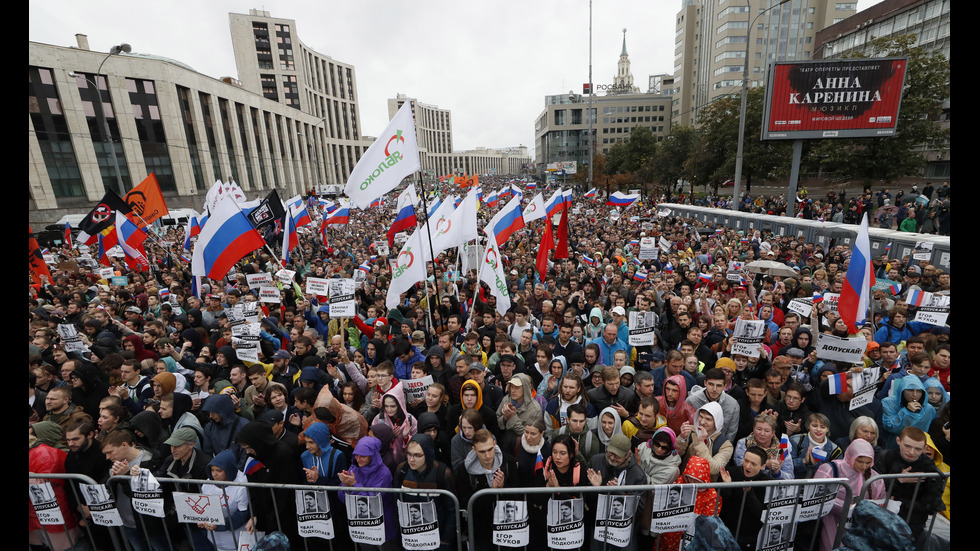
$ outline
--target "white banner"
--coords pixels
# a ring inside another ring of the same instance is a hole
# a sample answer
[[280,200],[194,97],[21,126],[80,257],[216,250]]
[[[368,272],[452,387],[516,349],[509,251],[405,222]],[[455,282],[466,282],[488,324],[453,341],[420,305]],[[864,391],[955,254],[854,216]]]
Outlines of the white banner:
[[823,333],[819,333],[817,337],[816,350],[818,358],[826,360],[847,362],[848,363],[859,363],[863,361],[863,356],[868,344],[867,339],[862,335],[850,338],[845,338]]
[[282,269],[276,273],[276,278],[285,286],[289,286],[293,283],[296,272],[292,270]]
[[630,311],[628,321],[628,344],[631,346],[656,346],[655,321],[655,315],[651,312],[642,313],[637,311]]
[[328,540],[334,538],[334,529],[327,492],[323,490],[305,489],[303,490],[295,490],[295,495],[299,536],[305,537],[315,537]]
[[764,320],[747,320],[739,318],[736,323],[732,337],[738,340],[732,343],[731,352],[732,355],[738,354],[747,356],[753,358],[759,358],[761,351],[760,346],[764,339],[766,329]]
[[694,508],[697,490],[695,485],[674,484],[667,486],[658,486],[654,491],[654,503],[650,529],[650,533],[662,533],[686,530],[695,520]]
[[35,511],[38,521],[42,525],[64,525],[65,521],[50,482],[45,482],[38,484],[29,484],[29,497]]
[[87,484],[79,484],[82,494],[92,516],[92,523],[103,526],[124,526],[113,496],[105,485],[97,484],[93,485]]
[[262,273],[246,274],[247,285],[251,288],[256,288],[268,286],[272,286],[273,284],[272,275],[265,272],[260,272]]
[[828,483],[827,484],[809,485],[803,487],[803,493],[797,518],[798,522],[808,521],[823,517],[831,512],[835,501],[839,485]]
[[629,495],[621,495],[611,496],[604,494],[598,494],[594,540],[601,542],[607,542],[617,547],[627,547],[630,543],[633,530],[634,516],[637,504],[637,496]]
[[438,521],[435,504],[432,500],[420,502],[405,502],[397,501],[402,546],[406,549],[415,549],[428,550],[437,549],[440,544],[440,539]]
[[659,250],[656,243],[656,239],[652,237],[641,237],[640,242],[640,249],[637,258],[641,260],[654,260],[658,258]]
[[324,278],[308,277],[306,281],[305,293],[321,296],[329,296],[328,288],[329,280]]
[[354,294],[355,284],[353,279],[331,279],[329,282],[329,316],[333,318],[352,317],[356,315],[356,304],[354,298]]
[[529,522],[527,501],[507,501],[501,500],[496,503],[493,515],[492,544],[505,547],[522,547],[529,544]]
[[410,404],[416,400],[423,400],[427,389],[433,382],[432,376],[428,375],[419,379],[409,379],[401,381],[406,399],[406,404]]
[[163,492],[159,483],[149,470],[140,468],[138,475],[130,477],[130,486],[132,494],[132,507],[134,512],[164,519],[165,515]]
[[369,496],[355,495],[348,493],[346,499],[349,533],[353,542],[374,545],[381,545],[386,541],[382,501],[381,495]]
[[267,303],[280,303],[280,292],[278,288],[274,287],[260,287],[259,290],[259,301]]
[[204,523],[223,526],[225,521],[221,505],[222,494],[202,494],[178,492],[174,491],[173,496],[178,522],[185,523]]
[[798,314],[805,319],[809,319],[813,308],[812,299],[802,299],[799,298],[791,300],[786,307],[790,311]]
[[581,547],[585,543],[584,516],[584,503],[582,499],[573,499],[563,500],[549,499],[547,507],[547,540],[549,548],[556,549],[573,549]]
[[506,278],[504,274],[503,262],[497,246],[496,236],[489,232],[487,247],[485,251],[483,264],[480,270],[480,279],[488,284],[492,295],[496,298],[496,310],[503,315],[509,310],[511,303],[509,292],[507,288]]
[[858,373],[850,373],[849,384],[853,391],[853,395],[849,404],[849,411],[859,408],[872,402],[877,391],[877,384],[880,379],[881,367],[875,367],[866,369]]
[[100,279],[110,280],[114,276],[114,272],[112,268],[99,268],[98,271]]

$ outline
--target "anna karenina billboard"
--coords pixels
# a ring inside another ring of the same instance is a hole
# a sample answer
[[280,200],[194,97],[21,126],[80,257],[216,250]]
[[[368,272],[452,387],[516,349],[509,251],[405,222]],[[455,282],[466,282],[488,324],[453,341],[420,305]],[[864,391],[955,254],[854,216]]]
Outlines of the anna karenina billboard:
[[851,138],[856,137],[882,137],[895,135],[907,62],[907,58],[871,58],[867,59],[849,59],[803,62],[779,62],[770,65],[761,139]]

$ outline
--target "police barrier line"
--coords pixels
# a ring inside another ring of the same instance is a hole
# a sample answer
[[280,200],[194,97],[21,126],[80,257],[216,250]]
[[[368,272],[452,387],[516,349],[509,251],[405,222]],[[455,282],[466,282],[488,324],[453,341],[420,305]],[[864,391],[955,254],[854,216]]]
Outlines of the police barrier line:
[[[792,519],[796,519],[804,506],[804,501],[796,497],[806,495],[804,488],[812,488],[811,494],[819,488],[833,488],[830,492],[825,492],[828,512],[840,488],[845,489],[845,504],[852,503],[852,491],[845,478],[826,478],[783,481],[695,483],[664,485],[606,486],[592,486],[482,489],[474,493],[467,504],[467,511],[474,511],[479,500],[495,498],[493,524],[494,528],[492,544],[501,549],[512,547],[528,547],[527,544],[513,546],[514,531],[501,515],[506,515],[506,504],[516,502],[500,498],[504,496],[520,496],[558,494],[599,494],[597,507],[605,514],[598,514],[592,542],[584,541],[583,545],[593,546],[597,541],[601,543],[601,549],[630,548],[631,536],[619,537],[613,533],[622,523],[612,520],[626,516],[612,509],[623,505],[616,505],[616,496],[627,496],[650,492],[646,497],[655,499],[662,508],[653,510],[653,518],[677,510],[682,512],[675,515],[693,514],[693,502],[699,490],[712,489],[751,488],[775,488],[766,493],[767,501],[772,493],[771,503]],[[669,509],[670,492],[677,487],[689,496],[687,502],[682,494],[678,493],[678,509]],[[481,541],[474,531],[489,519],[482,518],[480,522],[469,522],[468,541]],[[739,537],[748,492],[744,492],[740,506],[738,527],[733,535]],[[561,522],[554,522],[552,505],[549,501],[548,510],[548,530],[558,530]],[[846,505],[835,520],[838,526],[843,526],[847,519],[848,509]],[[818,532],[814,530],[809,549],[816,549],[815,543]],[[843,531],[838,529],[835,547],[839,544]],[[555,547],[561,544],[549,539],[549,547]],[[654,528],[657,524],[666,525],[654,520],[650,527]],[[500,538],[512,540],[505,545]],[[572,509],[571,518],[575,518],[576,512]],[[717,503],[714,514],[718,514]],[[665,530],[659,530],[656,537]],[[635,532],[632,526],[628,530]]]
[[[461,510],[457,497],[449,490],[433,489],[317,486],[186,479],[158,478],[159,488],[134,490],[133,494],[150,503],[141,505],[143,513],[132,515],[136,527],[126,526],[120,537],[118,525],[104,526],[112,535],[111,548],[118,551],[147,549],[158,550],[176,550],[178,543],[164,521],[164,529],[151,533],[147,525],[147,519],[165,517],[163,490],[189,493],[191,497],[204,495],[199,489],[204,483],[221,489],[218,505],[209,501],[201,510],[199,519],[181,520],[187,542],[196,551],[228,548],[219,545],[214,531],[199,529],[197,523],[224,524],[225,517],[220,520],[206,510],[208,505],[227,508],[229,488],[242,487],[249,489],[248,518],[256,518],[254,499],[270,498],[275,517],[275,526],[258,527],[265,532],[279,531],[300,536],[307,551],[313,545],[318,549],[317,539],[324,539],[332,551],[338,535],[346,542],[351,542],[352,528],[364,525],[363,531],[384,534],[385,522],[394,522],[402,533],[401,542],[404,547],[410,537],[419,550],[425,548],[426,527],[435,527],[438,539],[438,527],[435,521],[439,511],[432,499],[438,497],[451,500],[455,514],[455,550],[463,551],[460,533]],[[120,503],[120,484],[138,484],[133,476],[114,476],[104,486],[83,475],[29,473],[29,479],[68,481],[76,503],[85,504],[104,498],[116,511]],[[356,507],[364,507],[364,516],[343,514],[345,532],[334,532],[332,512],[329,508],[328,496],[342,491],[348,493],[348,509],[352,500]],[[411,501],[404,501],[407,520],[383,518],[384,508],[379,494],[394,494],[398,497],[409,496]],[[93,549],[106,547],[95,545],[90,523],[86,522],[87,543],[70,539],[68,546],[53,545],[45,530],[38,531],[44,545],[51,549]],[[34,507],[43,526],[54,524],[67,531],[67,525],[60,512],[61,503],[52,502],[51,508]],[[279,503],[283,498],[283,491],[295,493],[298,506],[296,518],[284,519],[280,513],[290,511],[289,504]],[[92,485],[85,488],[99,487],[107,488],[108,495],[93,497],[80,492],[79,484]],[[239,549],[243,526],[239,524],[229,531],[233,549]],[[354,548],[361,549],[361,545],[382,546],[386,538],[369,543],[353,541]],[[49,522],[55,518],[42,513],[58,508],[57,518],[61,522]],[[322,530],[322,520],[331,520],[329,535]],[[267,497],[256,491],[269,490]],[[200,499],[188,507],[201,504]],[[309,530],[303,535],[304,523]],[[29,496],[34,504],[37,496]],[[130,504],[133,498],[123,497]],[[369,492],[372,496],[361,496]]]

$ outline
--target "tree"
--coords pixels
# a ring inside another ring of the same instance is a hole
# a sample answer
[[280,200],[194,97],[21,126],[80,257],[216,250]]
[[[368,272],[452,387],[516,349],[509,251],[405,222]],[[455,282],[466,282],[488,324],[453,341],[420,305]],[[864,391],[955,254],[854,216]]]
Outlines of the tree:
[[[809,158],[811,165],[828,171],[842,173],[869,183],[874,180],[890,181],[903,176],[920,175],[927,162],[922,150],[945,150],[950,132],[938,120],[942,112],[942,104],[950,95],[950,63],[940,52],[926,52],[922,47],[912,47],[916,40],[915,34],[873,39],[870,43],[871,57],[908,57],[896,135],[888,137],[823,140],[816,143]],[[867,55],[853,55],[859,59]]]
[[652,180],[660,183],[665,192],[673,191],[679,179],[689,179],[685,166],[686,162],[692,155],[699,141],[699,134],[695,129],[689,126],[674,127],[670,135],[659,144],[654,155],[648,164],[648,169]]

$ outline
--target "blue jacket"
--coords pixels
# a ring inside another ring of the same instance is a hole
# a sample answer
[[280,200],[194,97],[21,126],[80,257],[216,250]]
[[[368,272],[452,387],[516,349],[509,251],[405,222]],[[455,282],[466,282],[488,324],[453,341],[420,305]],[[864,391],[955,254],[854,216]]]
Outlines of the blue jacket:
[[312,439],[320,449],[320,455],[316,456],[308,450],[302,453],[301,459],[304,469],[311,469],[316,466],[318,473],[318,479],[312,484],[331,486],[340,486],[339,472],[347,469],[349,465],[346,457],[342,452],[331,446],[331,436],[328,426],[321,422],[314,422],[304,432],[306,438]]
[[417,362],[425,362],[426,358],[419,352],[417,348],[413,345],[411,349],[413,353],[413,357],[407,362],[403,362],[400,358],[396,357],[394,360],[394,377],[399,380],[406,380],[411,379],[411,366]]
[[874,341],[880,345],[885,342],[891,342],[897,345],[911,337],[929,330],[934,326],[921,322],[911,321],[907,321],[901,329],[895,328],[890,322],[890,320],[884,320],[881,326],[874,335]]
[[[916,427],[928,433],[932,421],[936,415],[935,409],[928,402],[924,386],[918,377],[911,374],[895,382],[895,391],[893,395],[882,400],[883,416],[883,439],[886,448],[897,448],[897,437],[905,427]],[[905,399],[903,394],[904,390],[922,390],[921,409],[913,413],[905,406],[909,403]]]
[[222,394],[216,394],[207,398],[201,406],[201,410],[206,413],[213,412],[221,416],[221,422],[210,421],[204,427],[204,440],[202,444],[204,455],[209,461],[222,451],[231,449],[240,461],[244,453],[239,445],[235,443],[235,436],[241,428],[248,424],[248,420],[236,414],[234,404],[230,396]]

